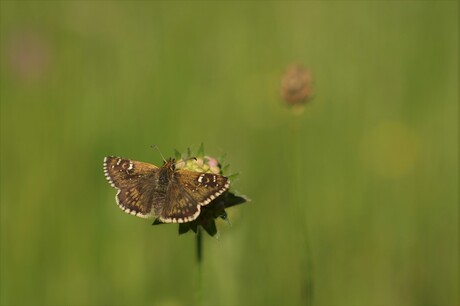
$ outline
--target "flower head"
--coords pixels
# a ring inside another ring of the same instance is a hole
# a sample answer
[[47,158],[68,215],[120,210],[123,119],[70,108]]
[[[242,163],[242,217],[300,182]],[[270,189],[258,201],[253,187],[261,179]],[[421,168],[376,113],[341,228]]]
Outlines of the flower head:
[[[218,218],[227,219],[227,214],[225,209],[235,205],[243,203],[248,200],[242,196],[237,196],[232,192],[227,190],[208,204],[201,207],[201,211],[199,215],[195,220],[188,222],[179,224],[179,234],[183,234],[191,230],[197,233],[198,227],[201,226],[209,235],[214,236],[217,232],[215,221]],[[175,165],[176,169],[182,169],[199,172],[223,175],[228,166],[223,167],[217,158],[204,155],[203,145],[202,144],[197,153],[197,157],[192,157],[189,149],[186,154],[181,155],[176,150],[176,158],[177,160]],[[162,222],[156,219],[153,224],[162,224]],[[228,178],[234,177],[236,175],[230,175]]]

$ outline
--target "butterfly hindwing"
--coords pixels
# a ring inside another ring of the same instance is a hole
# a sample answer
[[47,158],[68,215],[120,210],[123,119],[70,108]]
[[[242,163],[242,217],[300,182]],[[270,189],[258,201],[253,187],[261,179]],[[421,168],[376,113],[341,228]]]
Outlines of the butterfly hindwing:
[[118,205],[121,209],[127,213],[137,216],[141,217],[146,218],[150,217],[154,215],[152,208],[153,190],[146,184],[140,184],[136,185],[119,189],[119,190],[116,196],[116,201]]
[[176,183],[171,183],[166,193],[166,197],[164,206],[162,206],[158,212],[159,218],[161,222],[168,223],[182,223],[191,221],[197,218],[200,212],[200,206],[197,201],[180,186]]

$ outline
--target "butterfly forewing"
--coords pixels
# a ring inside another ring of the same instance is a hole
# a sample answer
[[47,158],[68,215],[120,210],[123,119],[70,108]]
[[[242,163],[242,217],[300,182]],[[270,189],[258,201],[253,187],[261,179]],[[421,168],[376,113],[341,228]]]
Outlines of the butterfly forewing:
[[203,206],[208,204],[217,197],[227,190],[229,186],[228,179],[221,175],[209,173],[202,173],[193,171],[183,170],[177,170],[175,177],[179,184],[189,194],[196,200],[199,205]]
[[116,188],[121,188],[134,185],[138,183],[141,178],[151,175],[158,172],[159,168],[154,165],[147,163],[132,160],[118,157],[111,156],[109,157],[105,157],[104,162],[104,172],[107,179],[112,186]]
[[124,211],[133,215],[146,218],[152,216],[152,202],[155,195],[155,190],[151,188],[151,183],[157,175],[159,168],[151,164],[131,160],[112,156],[104,158],[104,172],[106,177],[110,184],[118,190],[116,197],[116,201],[119,207]]

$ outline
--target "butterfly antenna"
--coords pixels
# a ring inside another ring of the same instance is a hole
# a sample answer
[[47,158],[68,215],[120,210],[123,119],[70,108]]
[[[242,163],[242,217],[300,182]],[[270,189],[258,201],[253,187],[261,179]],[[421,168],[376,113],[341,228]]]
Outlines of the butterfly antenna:
[[162,154],[160,150],[156,144],[152,144],[154,145],[151,145],[151,148],[158,151],[164,162],[166,162],[166,160]]

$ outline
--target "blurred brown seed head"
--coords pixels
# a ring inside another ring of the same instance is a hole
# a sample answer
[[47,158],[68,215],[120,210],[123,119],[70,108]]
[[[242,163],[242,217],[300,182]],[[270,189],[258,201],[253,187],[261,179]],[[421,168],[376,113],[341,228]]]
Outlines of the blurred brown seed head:
[[301,104],[308,102],[311,98],[313,94],[312,87],[312,79],[311,72],[307,69],[300,65],[290,65],[286,71],[281,80],[281,84],[280,93],[282,98],[287,104],[291,106]]

